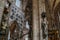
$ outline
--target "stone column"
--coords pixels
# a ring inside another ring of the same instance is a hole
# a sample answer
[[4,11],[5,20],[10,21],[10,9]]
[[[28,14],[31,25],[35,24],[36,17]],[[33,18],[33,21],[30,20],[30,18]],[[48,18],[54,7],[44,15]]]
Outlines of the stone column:
[[39,23],[38,18],[38,0],[33,0],[33,23],[32,21],[33,25],[33,28],[32,26],[33,30],[33,40],[39,40],[39,25],[38,21]]
[[43,32],[41,32],[45,30],[42,29],[42,25],[41,25],[43,21],[42,15],[40,15],[44,12],[45,13],[46,12],[45,7],[45,0],[39,0],[39,16],[40,28],[40,40],[44,40],[43,37]]
[[[48,36],[46,36],[47,37],[43,38],[43,30],[45,34],[46,35],[48,35],[48,31],[47,22],[47,18],[45,17],[43,22],[42,13],[45,13],[46,16],[46,9],[45,4],[45,0],[39,0],[39,16],[40,28],[40,40],[48,40]],[[42,23],[46,24],[45,25],[44,30],[43,29],[42,25],[44,25]]]

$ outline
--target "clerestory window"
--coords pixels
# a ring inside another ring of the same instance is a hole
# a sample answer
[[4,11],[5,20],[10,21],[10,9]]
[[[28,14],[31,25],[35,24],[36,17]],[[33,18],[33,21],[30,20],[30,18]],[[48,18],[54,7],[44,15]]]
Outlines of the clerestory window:
[[20,0],[16,0],[16,6],[19,7],[20,7],[21,3],[21,1]]

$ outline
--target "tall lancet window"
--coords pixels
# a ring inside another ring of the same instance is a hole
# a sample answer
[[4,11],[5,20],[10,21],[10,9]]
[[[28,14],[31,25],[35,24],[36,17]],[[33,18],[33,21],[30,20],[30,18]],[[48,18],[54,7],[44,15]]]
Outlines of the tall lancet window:
[[21,6],[21,1],[20,0],[16,0],[16,6],[19,7]]

